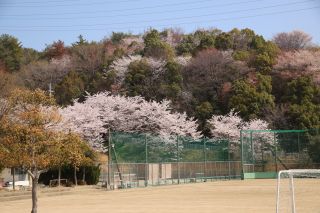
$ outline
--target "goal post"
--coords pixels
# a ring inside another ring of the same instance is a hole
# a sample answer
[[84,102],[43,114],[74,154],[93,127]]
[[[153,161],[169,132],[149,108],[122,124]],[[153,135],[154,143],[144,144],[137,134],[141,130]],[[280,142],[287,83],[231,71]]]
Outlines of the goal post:
[[284,178],[289,178],[289,187],[290,195],[291,211],[292,213],[296,213],[296,206],[295,191],[294,178],[320,178],[320,169],[294,169],[290,170],[282,170],[278,172],[277,183],[277,193],[276,200],[277,198],[276,205],[276,213],[280,213],[280,197],[281,179]]

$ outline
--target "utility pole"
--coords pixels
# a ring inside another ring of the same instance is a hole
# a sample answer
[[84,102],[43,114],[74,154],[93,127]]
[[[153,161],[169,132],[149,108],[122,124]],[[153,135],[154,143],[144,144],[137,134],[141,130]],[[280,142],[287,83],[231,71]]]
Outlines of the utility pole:
[[49,91],[49,96],[52,97],[52,93],[54,92],[52,89],[52,83],[50,81],[49,85],[49,88],[48,93]]

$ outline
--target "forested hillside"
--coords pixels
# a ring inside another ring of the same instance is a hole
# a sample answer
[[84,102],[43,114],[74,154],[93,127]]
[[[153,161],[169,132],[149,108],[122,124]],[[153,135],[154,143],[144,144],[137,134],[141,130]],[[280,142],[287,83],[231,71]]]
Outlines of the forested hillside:
[[64,106],[72,104],[74,99],[84,100],[86,93],[94,94],[103,91],[109,91],[113,94],[119,94],[127,96],[141,96],[148,100],[160,101],[166,99],[171,101],[173,109],[180,112],[186,111],[189,116],[197,118],[200,124],[200,129],[206,136],[210,134],[205,121],[215,114],[228,114],[232,108],[245,120],[260,118],[270,123],[272,129],[307,129],[320,128],[320,48],[312,44],[312,39],[308,34],[298,31],[277,34],[270,42],[250,29],[234,29],[229,32],[223,32],[217,29],[201,30],[186,35],[177,29],[170,29],[159,32],[153,28],[141,35],[135,35],[123,33],[113,33],[111,37],[98,42],[94,41],[88,41],[80,35],[78,40],[70,46],[66,46],[63,41],[58,40],[49,45],[41,52],[28,48],[24,48],[17,38],[6,34],[0,36],[0,97],[4,97],[17,86],[32,89],[38,88],[49,91],[49,87],[58,104]]

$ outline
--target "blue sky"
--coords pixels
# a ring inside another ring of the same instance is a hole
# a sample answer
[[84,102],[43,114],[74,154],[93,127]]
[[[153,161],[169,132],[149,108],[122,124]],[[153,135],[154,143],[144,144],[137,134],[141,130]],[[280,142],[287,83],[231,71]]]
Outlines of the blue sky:
[[287,32],[297,29],[304,31],[312,36],[314,43],[320,45],[320,0],[226,0],[222,1],[206,0],[156,0],[152,1],[144,0],[41,0],[0,0],[0,35],[5,33],[15,36],[21,41],[23,46],[42,50],[49,44],[60,39],[68,45],[76,41],[80,34],[90,41],[99,41],[113,32],[119,32],[142,33],[150,27],[161,29],[172,27],[179,27],[185,32],[191,32],[199,28],[218,28],[226,32],[234,28],[250,28],[270,40],[277,32]]

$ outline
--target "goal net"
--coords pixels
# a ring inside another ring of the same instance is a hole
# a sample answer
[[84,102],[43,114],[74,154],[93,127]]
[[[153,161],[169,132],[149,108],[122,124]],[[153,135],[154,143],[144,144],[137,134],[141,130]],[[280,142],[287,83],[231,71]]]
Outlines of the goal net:
[[296,169],[292,170],[283,170],[278,172],[277,187],[277,192],[276,213],[288,212],[292,213],[301,212],[320,212],[320,206],[319,202],[320,194],[320,169]]

